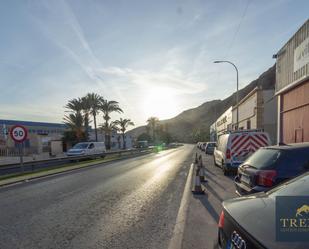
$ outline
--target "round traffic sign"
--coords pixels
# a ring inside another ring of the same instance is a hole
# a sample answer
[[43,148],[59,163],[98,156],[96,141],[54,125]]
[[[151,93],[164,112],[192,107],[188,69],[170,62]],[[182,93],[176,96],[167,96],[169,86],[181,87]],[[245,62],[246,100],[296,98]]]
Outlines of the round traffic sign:
[[10,135],[12,139],[16,142],[20,143],[24,142],[27,138],[27,133],[28,133],[26,128],[20,125],[16,125],[12,127],[10,131]]

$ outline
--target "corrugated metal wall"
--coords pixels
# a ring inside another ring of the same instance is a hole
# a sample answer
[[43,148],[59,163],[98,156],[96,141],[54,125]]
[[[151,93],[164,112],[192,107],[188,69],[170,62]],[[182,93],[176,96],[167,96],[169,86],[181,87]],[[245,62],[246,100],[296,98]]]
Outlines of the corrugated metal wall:
[[287,43],[277,54],[276,75],[276,92],[280,91],[292,83],[296,83],[309,76],[309,66],[308,64],[299,69],[294,73],[294,52],[297,47],[309,36],[309,18],[305,23]]
[[282,95],[282,104],[281,117],[282,123],[281,127],[282,131],[282,142],[286,143],[305,142],[309,142],[309,80],[307,82],[283,94]]

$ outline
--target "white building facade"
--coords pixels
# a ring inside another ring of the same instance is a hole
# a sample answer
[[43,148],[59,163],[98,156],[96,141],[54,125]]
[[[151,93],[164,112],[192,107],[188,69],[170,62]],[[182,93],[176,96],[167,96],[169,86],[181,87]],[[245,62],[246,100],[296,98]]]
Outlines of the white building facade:
[[[273,145],[277,142],[276,136],[277,132],[277,102],[274,96],[275,90],[273,89],[263,90],[256,87],[246,96],[240,101],[238,105],[232,107],[232,127],[234,130],[238,129],[242,130],[257,129],[261,129],[268,133]],[[239,118],[238,119],[238,125],[237,122],[237,107],[238,107]]]

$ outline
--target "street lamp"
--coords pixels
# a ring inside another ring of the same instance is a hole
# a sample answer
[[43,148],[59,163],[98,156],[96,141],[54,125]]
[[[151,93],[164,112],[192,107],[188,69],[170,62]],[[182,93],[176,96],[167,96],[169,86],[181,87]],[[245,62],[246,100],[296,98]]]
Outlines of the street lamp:
[[239,98],[239,94],[238,92],[239,88],[238,90],[239,86],[239,81],[238,70],[235,64],[229,61],[214,61],[214,63],[228,63],[232,65],[235,69],[236,70],[237,82],[236,100],[236,113],[237,111],[236,118],[237,128],[238,130],[239,114],[238,108]]

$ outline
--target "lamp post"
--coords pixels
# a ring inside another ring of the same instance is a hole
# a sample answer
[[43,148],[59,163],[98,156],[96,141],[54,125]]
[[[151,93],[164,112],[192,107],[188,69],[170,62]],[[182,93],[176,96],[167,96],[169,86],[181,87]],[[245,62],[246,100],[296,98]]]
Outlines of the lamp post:
[[235,69],[236,70],[237,82],[236,100],[236,110],[237,114],[236,115],[236,120],[237,128],[238,130],[239,114],[238,106],[239,100],[239,95],[238,91],[239,85],[239,81],[238,70],[235,64],[229,61],[214,61],[214,63],[228,63],[232,65]]

